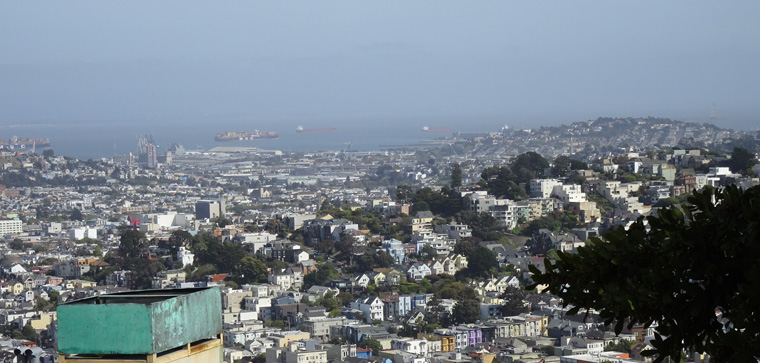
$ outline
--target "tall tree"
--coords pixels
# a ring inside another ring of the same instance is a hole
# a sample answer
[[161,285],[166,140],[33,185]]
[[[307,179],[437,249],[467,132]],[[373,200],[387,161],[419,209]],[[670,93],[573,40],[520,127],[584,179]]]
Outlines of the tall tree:
[[459,163],[455,163],[452,165],[451,172],[451,186],[452,188],[456,188],[462,186],[462,171],[461,167]]
[[120,237],[119,252],[123,257],[132,258],[139,258],[144,252],[148,245],[146,237],[144,233],[133,229],[127,229],[121,232]]
[[504,305],[499,308],[503,316],[514,316],[523,313],[528,313],[530,309],[525,300],[527,294],[522,289],[509,286],[501,296],[504,301]]
[[267,267],[265,263],[259,259],[251,256],[246,256],[241,259],[237,272],[238,278],[237,280],[239,284],[245,284],[266,281],[267,273]]
[[468,256],[468,265],[467,270],[470,276],[476,278],[484,278],[489,276],[492,269],[494,269],[498,266],[496,257],[492,251],[482,246],[479,246],[474,248]]
[[396,188],[396,192],[395,194],[396,200],[402,203],[406,203],[410,200],[413,195],[413,193],[411,187],[407,185],[398,185]]
[[[189,232],[182,230],[178,230],[173,232],[172,232],[166,244],[165,248],[168,248],[173,256],[176,254],[180,247],[184,247],[188,248],[192,246],[193,240],[193,236]],[[164,247],[160,241],[159,243],[159,247]]]
[[662,361],[668,356],[678,360],[683,350],[692,347],[698,352],[708,353],[715,362],[748,362],[760,356],[760,226],[760,185],[743,191],[733,184],[723,189],[708,189],[693,193],[684,204],[658,210],[657,215],[639,219],[627,229],[621,227],[606,234],[603,239],[594,238],[575,254],[558,253],[559,259],[555,263],[545,259],[545,274],[532,266],[533,280],[538,284],[546,284],[549,290],[574,306],[569,313],[577,313],[580,309],[595,308],[607,324],[615,323],[615,331],[619,333],[626,324],[631,328],[634,324],[657,325],[652,354],[659,354],[658,361]]
[[382,349],[382,345],[379,340],[372,338],[368,337],[363,339],[360,345],[361,347],[372,350],[373,355],[377,355]]
[[752,168],[758,161],[755,154],[744,148],[735,147],[731,153],[731,158],[729,161],[729,166],[732,172],[744,174],[748,172],[748,170],[752,170]]
[[480,305],[479,300],[472,298],[465,299],[461,299],[457,300],[455,305],[453,309],[452,317],[455,323],[460,324],[466,324],[473,323],[480,319]]
[[83,216],[80,210],[76,208],[74,208],[70,216],[70,219],[74,221],[81,221],[83,220]]

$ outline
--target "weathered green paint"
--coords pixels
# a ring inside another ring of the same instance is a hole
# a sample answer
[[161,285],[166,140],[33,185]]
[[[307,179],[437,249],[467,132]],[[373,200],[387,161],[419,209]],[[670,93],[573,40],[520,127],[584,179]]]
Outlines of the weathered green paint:
[[[150,307],[142,304],[106,304],[102,305],[63,305],[58,308],[58,343],[60,353],[69,354],[98,350],[98,354],[115,354],[118,348],[118,353],[129,354],[137,354],[151,350],[153,345]],[[128,325],[120,322],[129,322]]]
[[61,354],[148,354],[157,353],[220,334],[222,329],[221,296],[217,287],[198,289],[151,290],[106,295],[80,300],[62,305],[58,309],[58,349]]

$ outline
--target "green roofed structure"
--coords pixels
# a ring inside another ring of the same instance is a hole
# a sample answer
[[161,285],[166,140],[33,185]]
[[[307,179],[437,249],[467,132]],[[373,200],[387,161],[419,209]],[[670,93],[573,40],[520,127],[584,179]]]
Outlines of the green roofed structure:
[[74,301],[59,306],[57,310],[59,363],[124,362],[222,362],[222,318],[221,295],[218,287],[201,288],[133,291],[103,295]]

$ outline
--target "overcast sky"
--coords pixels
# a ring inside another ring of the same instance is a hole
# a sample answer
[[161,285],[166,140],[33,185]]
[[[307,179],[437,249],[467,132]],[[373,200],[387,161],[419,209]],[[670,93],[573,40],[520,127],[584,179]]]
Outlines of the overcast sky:
[[171,121],[194,117],[321,120],[379,118],[447,117],[555,124],[606,116],[656,116],[699,119],[709,117],[714,102],[723,126],[755,129],[760,123],[760,1],[658,1],[242,1],[129,1],[5,1],[0,4],[0,123],[101,121],[133,119]]

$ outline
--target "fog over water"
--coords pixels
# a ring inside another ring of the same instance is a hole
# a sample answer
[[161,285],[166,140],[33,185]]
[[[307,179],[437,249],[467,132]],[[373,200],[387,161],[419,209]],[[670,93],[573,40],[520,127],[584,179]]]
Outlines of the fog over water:
[[[213,146],[216,132],[260,130],[280,132],[280,139],[254,143],[260,147],[286,150],[343,149],[348,141],[354,149],[373,149],[380,145],[412,143],[446,134],[420,133],[423,126],[461,131],[496,131],[503,125],[533,127],[593,119],[602,116],[652,116],[705,122],[711,115],[711,105],[716,104],[718,126],[739,129],[754,129],[760,126],[760,41],[759,2],[661,1],[486,2],[420,1],[351,2],[347,1],[258,2],[136,1],[118,3],[93,0],[61,3],[5,2],[0,8],[0,137],[48,137],[57,153],[85,157],[105,156],[136,150],[136,134],[152,134],[159,145]],[[298,125],[308,128],[338,127],[337,133],[295,134]]]

